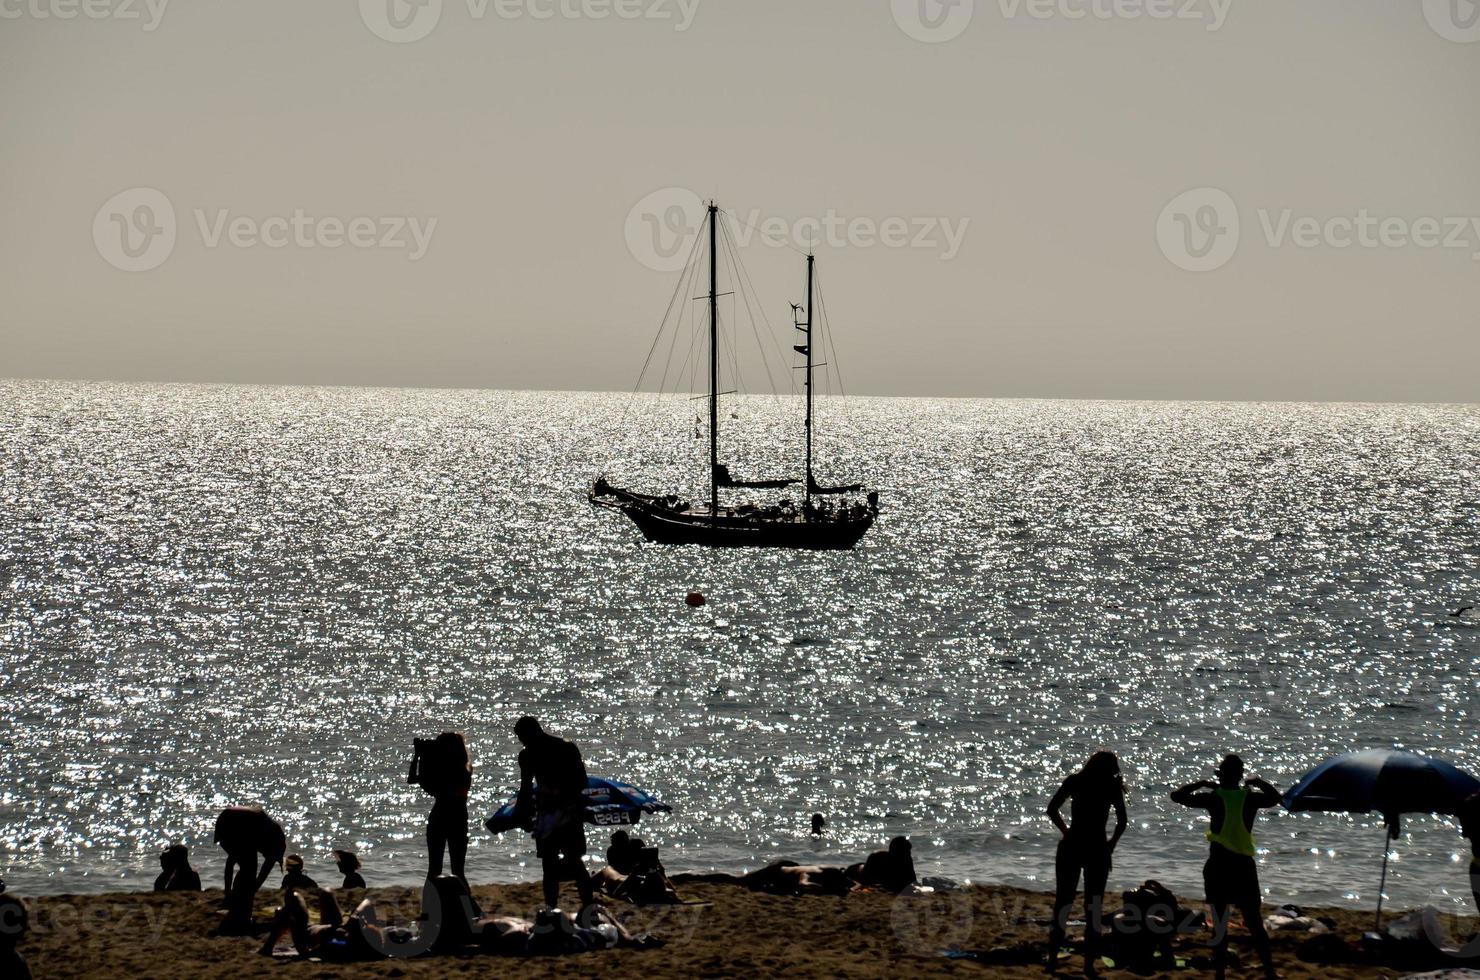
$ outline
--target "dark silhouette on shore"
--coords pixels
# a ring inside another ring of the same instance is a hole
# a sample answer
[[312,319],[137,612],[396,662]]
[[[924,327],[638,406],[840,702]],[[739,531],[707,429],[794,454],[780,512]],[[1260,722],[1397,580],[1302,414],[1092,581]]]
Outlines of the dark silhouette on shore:
[[579,749],[571,742],[546,733],[536,718],[524,716],[515,724],[515,733],[524,747],[518,756],[521,780],[517,808],[526,825],[532,828],[541,862],[545,903],[548,908],[559,907],[560,882],[574,879],[584,908],[594,903],[594,886],[582,860],[587,850],[584,831],[585,809],[584,792],[588,784],[588,775]]
[[18,951],[17,946],[29,930],[29,912],[25,904],[13,895],[4,894],[6,885],[0,880],[0,975],[11,980],[31,980],[32,975],[25,960]]
[[[1048,804],[1047,814],[1061,835],[1055,859],[1056,893],[1046,961],[1048,972],[1054,973],[1067,927],[1067,918],[1082,877],[1084,882],[1085,926],[1084,975],[1096,976],[1095,964],[1101,940],[1104,895],[1112,865],[1112,854],[1127,826],[1124,782],[1117,757],[1107,750],[1094,753],[1079,771],[1066,778]],[[1114,831],[1106,838],[1106,825],[1112,808],[1116,818]],[[1070,821],[1066,823],[1060,811],[1067,801],[1070,805]]]
[[[215,824],[214,839],[227,854],[224,883],[228,914],[222,932],[248,932],[252,927],[252,907],[255,896],[265,882],[274,864],[282,866],[286,850],[286,840],[282,827],[259,807],[233,806],[222,811]],[[259,872],[257,862],[259,853],[264,858]]]
[[1259,810],[1280,805],[1280,792],[1260,778],[1244,779],[1244,762],[1236,755],[1228,755],[1219,764],[1216,781],[1202,781],[1184,786],[1171,794],[1171,799],[1182,806],[1208,810],[1211,826],[1206,836],[1210,843],[1209,856],[1203,871],[1207,902],[1214,910],[1214,937],[1216,976],[1221,980],[1225,976],[1229,925],[1233,907],[1240,911],[1267,977],[1276,977],[1269,940],[1262,918],[1262,898],[1255,859],[1256,849],[1252,829]]
[[345,889],[363,889],[367,887],[364,878],[359,872],[363,864],[356,853],[344,850],[334,850],[333,854],[338,870],[344,877],[341,887]]
[[887,849],[872,852],[864,862],[849,867],[845,873],[855,882],[865,887],[876,888],[896,894],[915,884],[917,879],[912,853],[912,845],[906,836],[897,836],[888,843]]
[[190,866],[188,848],[183,844],[173,844],[160,854],[161,871],[154,881],[153,890],[157,892],[168,891],[185,891],[198,892],[203,889],[199,874]]
[[820,837],[824,834],[826,823],[823,813],[814,813],[811,819],[811,835],[815,837]]
[[319,887],[317,883],[304,872],[304,860],[300,854],[289,854],[284,861],[285,874],[280,886],[283,890],[296,889],[302,889],[310,891],[317,891]]
[[457,733],[443,733],[431,740],[416,739],[407,783],[418,785],[435,799],[428,818],[426,834],[428,851],[428,879],[442,876],[444,849],[449,861],[452,875],[466,883],[465,862],[468,843],[468,799],[472,778],[471,756],[464,737]]

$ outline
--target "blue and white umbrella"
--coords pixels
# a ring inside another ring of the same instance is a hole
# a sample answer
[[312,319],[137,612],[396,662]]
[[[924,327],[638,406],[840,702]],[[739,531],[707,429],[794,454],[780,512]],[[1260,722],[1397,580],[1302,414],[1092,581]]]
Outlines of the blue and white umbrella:
[[[588,784],[583,793],[585,800],[584,822],[599,826],[610,827],[638,824],[642,815],[671,812],[671,808],[649,793],[617,780],[588,775]],[[484,823],[492,834],[501,834],[520,826],[515,816],[517,796],[508,802]]]
[[[1306,811],[1383,814],[1390,838],[1397,838],[1400,816],[1410,813],[1458,814],[1466,799],[1480,791],[1480,780],[1449,763],[1404,751],[1370,750],[1334,757],[1308,773],[1282,797],[1285,808],[1293,812]],[[1389,852],[1385,845],[1382,877],[1378,895],[1377,922],[1379,931]]]

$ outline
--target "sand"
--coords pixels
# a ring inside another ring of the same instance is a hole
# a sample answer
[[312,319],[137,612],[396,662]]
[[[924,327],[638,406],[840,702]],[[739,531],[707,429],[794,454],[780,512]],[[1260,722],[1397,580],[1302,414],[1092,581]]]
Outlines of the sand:
[[[277,960],[257,954],[257,939],[211,938],[221,891],[190,895],[122,894],[29,898],[33,930],[20,947],[36,977],[285,978],[499,976],[588,976],[598,972],[648,977],[719,975],[826,977],[965,976],[1042,977],[1040,965],[998,966],[944,958],[938,951],[950,945],[981,951],[1043,941],[1051,904],[1047,896],[1003,888],[983,887],[929,897],[899,898],[875,893],[799,898],[754,894],[732,886],[690,884],[681,888],[685,898],[711,903],[704,907],[644,910],[617,904],[610,906],[628,926],[665,938],[666,947],[649,951],[617,950],[546,960],[461,956],[342,965]],[[1399,977],[1415,971],[1369,965],[1323,965],[1301,962],[1296,950],[1307,937],[1281,933],[1274,938],[1279,968],[1285,977]],[[539,903],[537,885],[477,887],[474,891],[485,910],[528,915]],[[416,916],[417,891],[393,888],[368,891],[390,917],[404,922]],[[1309,910],[1307,914],[1333,917],[1340,937],[1354,942],[1373,923],[1369,912]],[[1240,930],[1234,940],[1244,964],[1229,976],[1259,976]],[[266,891],[259,896],[259,917],[269,917],[276,894]],[[1196,937],[1177,948],[1187,957],[1205,952]],[[1077,956],[1063,965],[1065,975],[1079,975],[1081,962]],[[360,893],[337,893],[347,912]],[[1207,970],[1178,970],[1182,976],[1210,975]],[[1126,971],[1103,970],[1105,976],[1132,976]]]

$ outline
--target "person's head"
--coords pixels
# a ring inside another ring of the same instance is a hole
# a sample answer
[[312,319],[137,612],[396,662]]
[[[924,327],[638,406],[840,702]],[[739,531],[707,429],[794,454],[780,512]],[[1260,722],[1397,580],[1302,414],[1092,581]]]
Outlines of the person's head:
[[823,814],[819,813],[814,813],[811,818],[811,821],[814,831],[818,831],[825,826],[825,819]]
[[1224,788],[1237,788],[1242,781],[1245,770],[1244,764],[1239,756],[1231,754],[1224,757],[1217,769],[1218,783]]
[[302,874],[304,867],[304,860],[301,855],[295,853],[287,855],[284,861],[284,868],[287,873],[292,874]]
[[523,716],[516,723],[514,729],[516,736],[524,745],[528,746],[543,738],[545,734],[539,721],[531,716]]
[[340,872],[347,875],[358,870],[363,866],[356,853],[345,850],[333,850],[333,855],[337,866]]
[[912,845],[908,838],[904,836],[897,836],[889,841],[888,848],[890,855],[896,857],[909,857],[912,853]]
[[1465,837],[1480,845],[1480,791],[1466,798],[1460,809],[1460,815],[1462,831]]
[[630,844],[630,834],[625,830],[620,829],[613,832],[611,836],[611,845],[618,847],[622,847]]
[[1081,775],[1088,781],[1107,790],[1123,789],[1122,774],[1118,757],[1111,751],[1102,749],[1092,754],[1081,769]]
[[186,845],[177,843],[170,846],[161,854],[161,862],[164,867],[176,870],[185,870],[189,869],[188,849]]

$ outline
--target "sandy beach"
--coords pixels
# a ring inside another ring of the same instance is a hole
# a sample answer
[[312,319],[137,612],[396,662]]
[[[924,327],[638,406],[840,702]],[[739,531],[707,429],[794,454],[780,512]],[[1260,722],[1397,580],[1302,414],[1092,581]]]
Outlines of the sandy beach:
[[[339,965],[275,959],[257,954],[258,939],[210,937],[221,893],[58,896],[29,899],[33,930],[20,947],[36,977],[157,977],[161,978],[296,977],[587,976],[596,972],[650,976],[808,976],[825,977],[952,976],[1042,977],[1042,966],[1022,962],[1025,944],[1042,944],[1050,907],[1049,896],[1003,888],[984,887],[926,897],[898,898],[878,893],[855,893],[844,898],[776,897],[727,886],[690,884],[681,888],[686,899],[709,904],[665,909],[609,906],[629,928],[662,937],[667,945],[652,951],[609,951],[552,959],[506,959],[471,955]],[[1281,974],[1291,978],[1399,977],[1418,971],[1370,964],[1310,963],[1299,957],[1306,936],[1285,933],[1273,937]],[[526,915],[539,904],[537,884],[476,887],[474,891],[484,910]],[[418,892],[412,888],[370,889],[384,916],[404,922],[416,916]],[[1335,936],[1354,944],[1373,921],[1370,912],[1307,910],[1309,915],[1335,920]],[[1178,975],[1212,975],[1191,959],[1207,952],[1197,936],[1177,944],[1177,954],[1189,963]],[[1257,976],[1256,962],[1237,926],[1234,941],[1242,966],[1229,975]],[[983,961],[947,958],[940,952],[950,946],[983,954]],[[259,894],[258,917],[269,917],[275,892]],[[1079,975],[1078,956],[1061,964],[1065,975]],[[360,893],[338,893],[342,905],[358,900]],[[1105,975],[1132,975],[1121,970],[1104,970]]]

